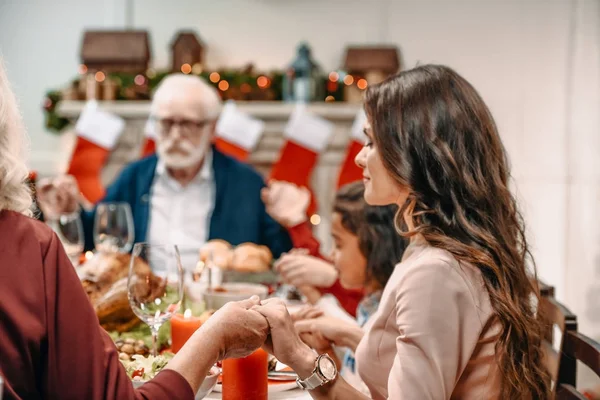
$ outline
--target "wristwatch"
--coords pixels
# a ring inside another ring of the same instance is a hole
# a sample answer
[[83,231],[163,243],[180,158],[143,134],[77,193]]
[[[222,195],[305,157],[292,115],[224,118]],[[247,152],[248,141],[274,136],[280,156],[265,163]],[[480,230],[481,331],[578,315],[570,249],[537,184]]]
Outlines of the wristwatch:
[[316,358],[314,370],[310,376],[303,380],[297,378],[296,382],[299,387],[304,390],[312,390],[329,382],[335,379],[337,375],[337,368],[333,359],[328,354],[321,354]]

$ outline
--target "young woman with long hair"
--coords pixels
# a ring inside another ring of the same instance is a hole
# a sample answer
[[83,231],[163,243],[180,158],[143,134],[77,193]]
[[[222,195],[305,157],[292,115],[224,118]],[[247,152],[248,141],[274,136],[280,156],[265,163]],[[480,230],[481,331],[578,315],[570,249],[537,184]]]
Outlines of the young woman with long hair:
[[[369,88],[364,105],[369,120],[365,127],[367,142],[355,161],[364,170],[365,200],[372,205],[399,204],[396,222],[399,233],[409,239],[410,243],[384,290],[379,308],[366,327],[367,331],[356,352],[358,371],[375,399],[545,399],[549,397],[549,377],[542,364],[541,327],[536,315],[534,299],[537,293],[530,279],[536,273],[530,259],[522,220],[515,200],[509,189],[509,165],[497,128],[489,110],[473,86],[451,69],[443,66],[427,65],[403,72]],[[322,373],[323,357],[316,363],[314,354],[292,335],[293,328],[284,306],[275,299],[255,308],[268,318],[271,329],[269,347],[281,361],[296,369],[302,381],[312,376],[316,367]],[[327,382],[311,391],[313,398],[363,398],[342,379],[329,376],[312,381]]]

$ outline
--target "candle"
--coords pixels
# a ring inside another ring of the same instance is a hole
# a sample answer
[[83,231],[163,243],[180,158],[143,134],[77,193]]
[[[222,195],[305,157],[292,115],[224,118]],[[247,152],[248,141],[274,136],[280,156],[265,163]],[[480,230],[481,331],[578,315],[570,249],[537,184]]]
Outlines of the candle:
[[259,349],[247,357],[239,359],[227,359],[223,361],[223,379],[222,400],[235,400],[239,399],[252,400],[267,400],[268,396],[268,357],[266,352],[261,349]]
[[200,318],[192,316],[191,310],[187,309],[183,315],[177,313],[172,316],[171,321],[171,338],[172,342],[171,349],[172,353],[177,353],[183,346],[186,342],[201,325],[202,321]]

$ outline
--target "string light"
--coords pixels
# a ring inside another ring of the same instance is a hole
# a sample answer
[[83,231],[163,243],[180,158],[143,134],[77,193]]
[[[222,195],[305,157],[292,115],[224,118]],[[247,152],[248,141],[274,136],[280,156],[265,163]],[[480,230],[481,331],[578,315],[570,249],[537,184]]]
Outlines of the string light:
[[156,71],[154,69],[150,68],[146,70],[146,76],[151,79],[155,78],[156,76]]
[[221,91],[225,91],[228,90],[229,86],[229,83],[225,80],[223,80],[219,82],[218,86]]
[[203,69],[202,64],[198,63],[195,63],[192,67],[192,72],[197,75],[201,74]]
[[329,75],[329,80],[332,82],[336,82],[338,81],[340,77],[338,73],[334,71],[331,71]]
[[368,82],[364,79],[359,79],[357,83],[357,87],[362,90],[366,89],[368,85]]
[[191,64],[185,63],[181,66],[181,72],[185,74],[190,74],[192,70]]
[[220,81],[220,74],[218,72],[214,72],[209,75],[209,80],[214,83],[216,83]]
[[95,75],[95,80],[98,82],[102,82],[104,81],[106,77],[104,73],[101,71],[97,71]]
[[325,98],[326,103],[327,102],[331,102],[335,101],[335,98],[333,96],[329,95]]
[[312,225],[319,225],[321,221],[321,217],[317,214],[313,214],[310,218],[310,221]]
[[139,86],[143,85],[145,83],[145,79],[143,75],[139,74],[134,78],[134,83]]
[[89,251],[85,252],[85,259],[88,260],[89,260],[93,258],[93,253],[92,251]]
[[269,79],[265,76],[261,76],[257,78],[257,84],[259,87],[259,88],[263,89],[269,86]]
[[354,78],[350,75],[346,75],[343,80],[344,84],[348,86],[352,85],[354,81]]
[[88,69],[88,67],[84,64],[80,64],[78,69],[79,73],[83,75],[83,74],[87,73]]
[[243,93],[250,93],[252,89],[250,85],[248,83],[244,83],[240,85],[240,91]]

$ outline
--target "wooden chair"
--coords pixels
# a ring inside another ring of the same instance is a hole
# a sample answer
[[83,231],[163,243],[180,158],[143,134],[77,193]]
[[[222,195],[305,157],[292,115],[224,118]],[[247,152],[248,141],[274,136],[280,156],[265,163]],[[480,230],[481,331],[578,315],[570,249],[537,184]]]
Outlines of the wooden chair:
[[[531,276],[531,280],[534,286],[539,290],[540,294],[540,298],[554,298],[555,294],[555,290],[554,286],[547,285],[547,284],[539,280],[537,280],[532,277]],[[547,323],[546,329],[544,335],[547,340],[551,343],[553,343],[554,332],[553,331],[553,326],[551,323]]]
[[[576,387],[576,361],[567,357],[560,357],[565,344],[565,340],[568,333],[577,331],[577,323],[576,316],[570,312],[567,308],[552,297],[542,296],[538,308],[538,315],[546,326],[546,331],[542,344],[545,365],[550,374],[551,382],[554,394],[559,383],[562,383]],[[558,351],[553,348],[553,327],[557,325],[561,332],[561,339]]]
[[[563,341],[563,347],[561,357],[561,368],[563,363],[567,364],[571,363],[576,364],[577,360],[581,362],[591,369],[600,378],[600,344],[580,333],[575,331],[568,331]],[[583,395],[576,390],[576,385],[561,381],[559,376],[559,382],[556,391],[556,400],[587,399]]]

